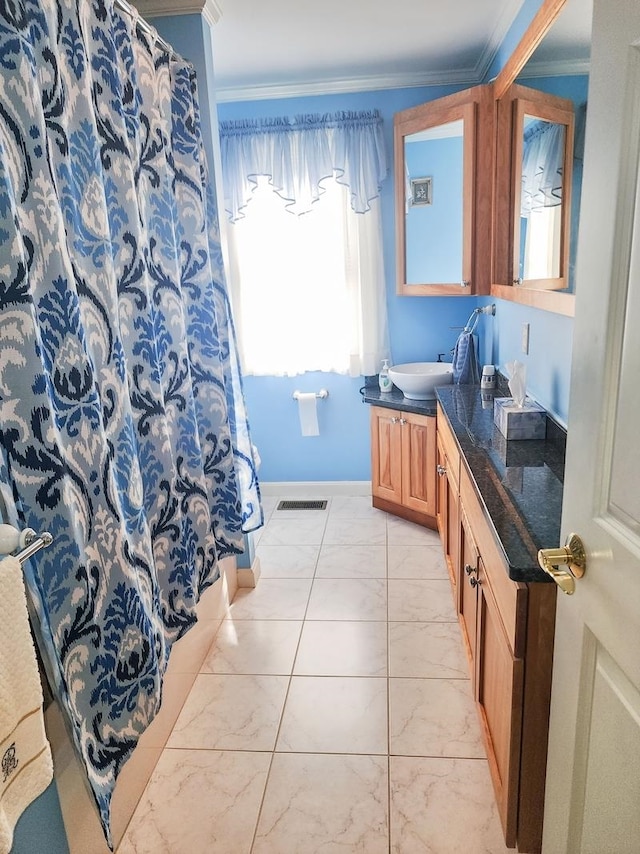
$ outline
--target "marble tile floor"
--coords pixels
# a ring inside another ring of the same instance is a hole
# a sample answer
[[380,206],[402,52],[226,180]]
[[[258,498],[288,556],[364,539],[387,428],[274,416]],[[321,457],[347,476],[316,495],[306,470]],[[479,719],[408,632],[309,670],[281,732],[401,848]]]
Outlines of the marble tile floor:
[[468,678],[468,669],[437,534],[372,508],[368,497],[330,497],[326,511],[277,511],[278,498],[264,499],[266,523],[256,541],[263,574],[256,588],[239,590],[217,634],[118,849],[118,854],[297,854],[361,852],[365,854],[506,854]]

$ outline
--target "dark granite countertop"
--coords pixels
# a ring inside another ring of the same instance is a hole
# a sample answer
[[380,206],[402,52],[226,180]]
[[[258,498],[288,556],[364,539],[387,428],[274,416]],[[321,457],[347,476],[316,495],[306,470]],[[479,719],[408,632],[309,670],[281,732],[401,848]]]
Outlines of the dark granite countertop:
[[377,383],[377,378],[375,378],[375,384],[367,384],[362,390],[363,401],[369,404],[381,406],[397,410],[419,414],[434,416],[436,415],[436,399],[422,401],[409,399],[394,385],[391,392],[381,392]]
[[506,440],[493,423],[493,394],[483,394],[483,400],[478,386],[452,386],[437,388],[437,396],[453,430],[489,520],[505,554],[510,578],[515,581],[554,582],[538,567],[537,552],[540,548],[555,547],[559,544],[563,490],[566,431],[547,415],[547,438],[543,440]]
[[[555,547],[559,543],[563,488],[566,431],[547,415],[547,438],[543,440],[505,440],[493,422],[493,396],[509,396],[508,388],[502,386],[494,395],[483,393],[484,403],[478,386],[438,386],[437,397],[449,421],[484,507],[486,515],[504,552],[510,577],[513,581],[554,583],[537,565],[537,552],[539,548]],[[397,389],[385,394],[369,382],[362,391],[364,402],[393,409],[429,415],[436,415],[436,401],[410,401]]]

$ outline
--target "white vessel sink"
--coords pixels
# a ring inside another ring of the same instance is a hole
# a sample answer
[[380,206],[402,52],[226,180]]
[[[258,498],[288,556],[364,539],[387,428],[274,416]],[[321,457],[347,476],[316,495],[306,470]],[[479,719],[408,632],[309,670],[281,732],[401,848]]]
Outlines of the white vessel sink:
[[389,375],[392,381],[403,393],[406,398],[417,400],[427,400],[435,398],[435,388],[440,385],[452,384],[453,378],[452,363],[438,362],[416,362],[397,365],[389,368]]

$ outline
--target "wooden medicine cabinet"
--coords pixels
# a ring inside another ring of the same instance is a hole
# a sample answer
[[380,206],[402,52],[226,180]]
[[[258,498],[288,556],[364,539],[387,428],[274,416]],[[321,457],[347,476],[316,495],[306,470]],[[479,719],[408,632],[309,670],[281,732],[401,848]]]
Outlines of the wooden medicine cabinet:
[[492,85],[476,87],[397,113],[394,118],[394,149],[397,279],[397,292],[401,295],[455,295],[488,294],[491,279],[490,262],[493,133],[494,105]]
[[573,311],[572,295],[568,293],[574,127],[574,113],[572,101],[514,83],[497,103],[496,148],[496,174],[494,210],[493,273],[492,295],[567,314]]

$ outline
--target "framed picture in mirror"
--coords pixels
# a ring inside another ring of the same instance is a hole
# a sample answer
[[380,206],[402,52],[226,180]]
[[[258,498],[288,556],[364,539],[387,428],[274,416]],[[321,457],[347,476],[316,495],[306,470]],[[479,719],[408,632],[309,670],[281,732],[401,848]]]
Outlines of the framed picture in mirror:
[[433,179],[431,175],[430,177],[424,177],[411,179],[411,204],[414,206],[433,205]]

